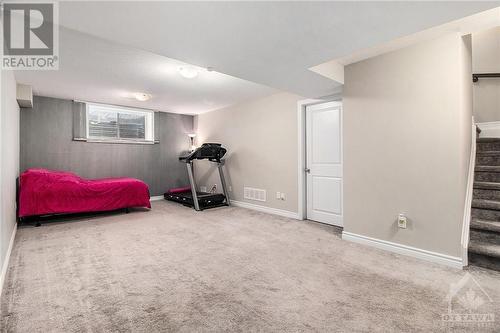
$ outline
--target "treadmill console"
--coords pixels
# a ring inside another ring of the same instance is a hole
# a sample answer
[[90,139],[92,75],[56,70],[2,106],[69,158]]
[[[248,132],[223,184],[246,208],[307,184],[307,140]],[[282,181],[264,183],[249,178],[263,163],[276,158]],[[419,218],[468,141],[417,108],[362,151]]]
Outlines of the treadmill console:
[[187,163],[191,161],[196,159],[201,160],[206,159],[212,162],[216,162],[220,163],[227,150],[223,148],[221,144],[217,143],[205,143],[188,155],[179,157],[179,160],[183,161]]

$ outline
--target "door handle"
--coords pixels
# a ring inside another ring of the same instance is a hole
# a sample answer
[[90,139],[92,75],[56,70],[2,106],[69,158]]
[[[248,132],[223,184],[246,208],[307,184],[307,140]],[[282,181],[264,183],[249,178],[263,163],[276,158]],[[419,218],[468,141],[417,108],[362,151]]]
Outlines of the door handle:
[[311,170],[309,168],[305,168],[304,170],[306,173],[310,173]]

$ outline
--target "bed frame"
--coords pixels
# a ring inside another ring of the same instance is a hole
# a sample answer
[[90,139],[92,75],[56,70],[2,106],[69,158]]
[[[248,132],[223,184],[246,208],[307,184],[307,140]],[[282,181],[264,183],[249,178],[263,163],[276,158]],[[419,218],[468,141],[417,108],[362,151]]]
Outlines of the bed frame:
[[111,211],[94,212],[68,213],[53,214],[37,215],[22,217],[19,216],[19,207],[20,185],[20,181],[18,176],[16,179],[16,216],[18,223],[34,225],[36,227],[40,227],[42,223],[55,218],[74,217],[93,216],[106,213],[113,212],[123,212],[127,214],[131,212],[129,207]]

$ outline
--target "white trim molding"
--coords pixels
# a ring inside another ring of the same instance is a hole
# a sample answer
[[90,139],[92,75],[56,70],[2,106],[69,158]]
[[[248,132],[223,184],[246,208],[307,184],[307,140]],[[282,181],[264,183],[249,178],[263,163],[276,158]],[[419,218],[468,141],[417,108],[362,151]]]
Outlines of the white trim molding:
[[293,219],[300,219],[298,213],[280,209],[268,207],[240,201],[232,200],[231,201],[231,205],[234,206],[248,209],[266,213],[274,215],[276,215]]
[[464,209],[463,221],[461,241],[462,253],[462,258],[463,266],[468,266],[468,251],[470,228],[473,191],[474,175],[475,162],[476,152],[476,126],[474,122],[474,117],[472,117],[472,125],[471,142],[469,162],[466,195]]
[[497,121],[493,122],[488,122],[478,123],[476,124],[482,132],[479,135],[480,138],[500,138],[500,121]]
[[158,196],[151,196],[150,199],[151,202],[156,201],[160,201],[164,199],[164,196],[162,195]]
[[305,99],[297,102],[297,107],[298,149],[298,217],[302,220],[306,219],[306,176],[304,171],[306,163],[305,158],[306,145],[305,134],[305,117],[306,115],[305,110],[308,105],[316,104],[324,101],[320,99]]
[[304,220],[307,218],[306,205],[306,175],[304,170],[306,165],[306,160],[305,156],[306,152],[306,140],[305,136],[306,122],[306,115],[305,111],[307,106],[322,103],[336,101],[341,101],[343,96],[339,93],[319,99],[305,99],[297,102],[297,115],[298,159],[297,175],[298,183],[298,214],[299,219]]
[[450,256],[448,255],[430,251],[401,244],[378,239],[343,231],[341,239],[371,246],[388,251],[413,257],[459,269],[463,268],[462,258]]
[[5,282],[6,274],[7,276],[7,271],[9,264],[11,254],[14,243],[15,237],[17,230],[17,224],[15,224],[14,229],[11,236],[8,249],[5,256],[2,267],[0,278],[0,297],[2,294],[3,286]]

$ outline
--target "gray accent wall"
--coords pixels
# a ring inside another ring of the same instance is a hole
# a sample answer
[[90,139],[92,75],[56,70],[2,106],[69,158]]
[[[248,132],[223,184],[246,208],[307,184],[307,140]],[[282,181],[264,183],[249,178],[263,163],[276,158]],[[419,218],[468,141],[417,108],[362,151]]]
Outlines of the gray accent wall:
[[185,164],[178,162],[178,156],[189,148],[189,140],[186,134],[193,131],[193,116],[168,113],[163,112],[159,114],[159,144],[142,144],[94,143],[79,141],[73,141],[73,101],[39,96],[35,96],[33,108],[22,108],[20,118],[20,166],[21,172],[29,168],[44,168],[58,170],[71,171],[85,178],[124,177],[131,177],[139,179],[149,184],[151,196],[162,195],[168,188],[188,185],[188,181]]

